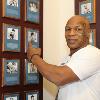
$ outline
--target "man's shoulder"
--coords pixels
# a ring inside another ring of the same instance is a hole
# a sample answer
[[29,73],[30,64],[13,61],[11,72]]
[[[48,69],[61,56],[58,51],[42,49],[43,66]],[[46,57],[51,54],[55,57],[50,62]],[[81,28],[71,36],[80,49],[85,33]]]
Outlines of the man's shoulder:
[[100,49],[99,49],[96,47],[91,45],[87,45],[87,46],[79,50],[73,54],[73,56],[77,57],[75,56],[80,57],[80,56],[83,57],[88,56],[89,57],[100,56]]
[[94,55],[99,54],[100,56],[100,49],[94,46],[90,45],[86,46],[83,50],[83,52],[90,54],[93,54],[91,55],[96,54]]

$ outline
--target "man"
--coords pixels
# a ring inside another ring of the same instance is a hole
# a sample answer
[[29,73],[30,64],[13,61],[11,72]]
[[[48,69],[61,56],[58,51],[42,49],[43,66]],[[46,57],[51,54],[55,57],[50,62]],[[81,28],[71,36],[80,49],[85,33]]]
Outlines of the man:
[[58,100],[100,100],[100,50],[97,48],[89,44],[90,28],[89,21],[84,17],[76,15],[76,16],[71,17],[68,21],[65,28],[65,36],[67,43],[68,47],[70,48],[70,52],[69,56],[65,58],[66,59],[62,62],[61,66],[58,66],[46,63],[40,56],[41,55],[41,51],[40,48],[32,48],[31,42],[29,43],[29,47],[27,51],[27,56],[30,61],[37,66],[37,68],[42,75],[50,81],[59,86]]
[[33,43],[36,42],[37,42],[37,33],[36,32],[32,32],[30,36],[31,40]]
[[29,10],[33,12],[38,12],[37,4],[34,2],[29,2]]
[[34,100],[34,95],[31,95],[31,100]]
[[10,0],[9,3],[9,5],[17,7],[18,3],[17,5],[18,1],[19,0]]
[[11,96],[10,100],[14,100],[13,96],[12,98]]
[[15,33],[15,29],[11,29],[13,30],[9,33],[9,38],[12,39],[14,39]]

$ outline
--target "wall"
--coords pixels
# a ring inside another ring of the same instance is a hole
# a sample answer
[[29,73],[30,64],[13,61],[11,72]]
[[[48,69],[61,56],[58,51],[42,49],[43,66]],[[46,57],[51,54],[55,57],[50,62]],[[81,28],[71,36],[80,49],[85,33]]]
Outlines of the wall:
[[[72,16],[73,14],[74,16],[74,0],[69,0],[71,1],[65,0],[44,0],[44,4],[43,13],[44,11],[43,17],[44,15],[43,21],[44,25],[43,26],[43,56],[44,60],[48,62],[49,63],[54,64],[58,64],[59,60],[60,62],[61,57],[65,55],[66,54],[68,54],[69,50],[66,45],[66,44],[64,36],[64,27],[68,18]],[[55,100],[56,90],[57,92],[57,87],[52,83],[48,81],[44,78],[43,89],[43,100]]]

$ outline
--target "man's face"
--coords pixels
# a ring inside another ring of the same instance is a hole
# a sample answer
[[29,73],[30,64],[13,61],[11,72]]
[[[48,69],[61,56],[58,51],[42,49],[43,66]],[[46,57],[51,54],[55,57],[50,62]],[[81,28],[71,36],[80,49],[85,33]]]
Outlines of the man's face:
[[68,47],[71,49],[77,49],[83,47],[86,43],[86,37],[87,39],[86,32],[86,25],[82,23],[79,23],[81,22],[74,20],[76,21],[68,21],[70,22],[66,25],[65,30],[65,36],[67,43]]

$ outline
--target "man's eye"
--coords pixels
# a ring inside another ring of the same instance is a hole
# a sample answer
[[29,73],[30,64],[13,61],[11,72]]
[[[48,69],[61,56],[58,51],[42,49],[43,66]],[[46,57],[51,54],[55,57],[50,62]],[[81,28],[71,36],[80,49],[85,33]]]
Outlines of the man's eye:
[[74,30],[78,31],[82,31],[84,29],[80,28],[77,28]]
[[67,31],[70,31],[72,29],[67,29]]
[[71,31],[71,29],[69,28],[65,28],[65,31]]

